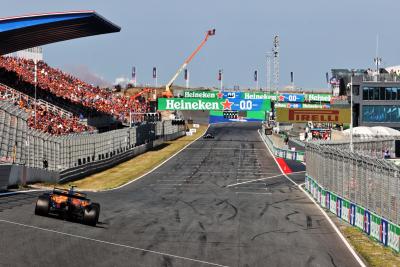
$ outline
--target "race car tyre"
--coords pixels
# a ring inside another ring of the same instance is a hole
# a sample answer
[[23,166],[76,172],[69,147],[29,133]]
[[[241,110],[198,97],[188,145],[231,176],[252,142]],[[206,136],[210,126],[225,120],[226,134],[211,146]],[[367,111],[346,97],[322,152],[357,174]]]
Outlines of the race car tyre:
[[96,224],[98,222],[100,213],[100,204],[98,203],[92,203],[93,206],[97,206],[98,211],[97,213]]
[[85,208],[84,213],[83,219],[83,223],[88,225],[95,226],[98,220],[100,211],[100,205],[96,204],[98,203],[94,203],[88,207]]
[[50,202],[49,198],[45,196],[39,196],[39,197],[36,203],[35,209],[35,213],[36,215],[47,216],[49,212]]

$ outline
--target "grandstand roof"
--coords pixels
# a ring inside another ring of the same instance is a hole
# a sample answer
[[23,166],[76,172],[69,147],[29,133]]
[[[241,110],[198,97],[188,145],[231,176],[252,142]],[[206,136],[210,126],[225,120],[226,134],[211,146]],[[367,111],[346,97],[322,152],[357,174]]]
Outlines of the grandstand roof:
[[0,55],[6,54],[29,48],[72,39],[102,34],[118,32],[122,29],[93,11],[73,11],[71,12],[50,13],[40,14],[34,14],[22,16],[4,18],[0,19]]

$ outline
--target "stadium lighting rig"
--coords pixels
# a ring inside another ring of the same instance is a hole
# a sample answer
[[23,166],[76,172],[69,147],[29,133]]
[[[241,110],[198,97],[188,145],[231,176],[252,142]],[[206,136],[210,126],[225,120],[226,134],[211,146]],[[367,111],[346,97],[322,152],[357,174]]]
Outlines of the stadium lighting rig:
[[172,94],[171,94],[170,90],[174,82],[181,72],[184,70],[194,57],[202,48],[208,40],[210,36],[214,36],[216,31],[215,29],[211,29],[213,30],[208,30],[205,37],[201,43],[184,62],[172,78],[166,86],[166,90],[164,96],[169,97],[171,97]]

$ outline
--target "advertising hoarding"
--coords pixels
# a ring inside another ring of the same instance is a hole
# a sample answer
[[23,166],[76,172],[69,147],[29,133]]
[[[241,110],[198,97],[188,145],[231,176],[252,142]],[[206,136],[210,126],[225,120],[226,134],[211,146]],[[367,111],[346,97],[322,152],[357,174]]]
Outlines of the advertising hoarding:
[[276,121],[279,122],[290,123],[309,122],[307,121],[326,123],[350,123],[351,118],[350,117],[350,109],[297,109],[278,108],[276,111]]
[[185,98],[229,98],[233,99],[266,100],[270,100],[276,102],[304,103],[305,102],[323,102],[330,103],[332,96],[331,94],[318,94],[310,93],[312,94],[294,93],[282,93],[260,92],[236,92],[221,91],[199,90],[195,91],[191,90],[187,90],[182,93]]
[[301,108],[320,109],[327,109],[331,108],[331,105],[329,104],[320,104],[302,103],[290,103],[278,102],[274,104],[275,109],[276,108]]
[[158,110],[224,110],[247,111],[270,111],[271,105],[269,100],[254,100],[232,99],[222,99],[200,98],[158,98]]
[[186,98],[218,98],[218,91],[214,91],[202,90],[200,91],[184,91],[183,96]]

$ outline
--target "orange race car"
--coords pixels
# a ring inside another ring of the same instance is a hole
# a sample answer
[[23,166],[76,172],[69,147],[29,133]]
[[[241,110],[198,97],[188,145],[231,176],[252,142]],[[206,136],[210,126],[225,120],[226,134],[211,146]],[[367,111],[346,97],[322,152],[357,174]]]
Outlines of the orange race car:
[[54,188],[52,192],[48,192],[40,195],[36,203],[35,212],[36,215],[47,216],[50,214],[58,215],[64,218],[80,220],[85,224],[94,226],[97,224],[100,212],[100,204],[91,202],[87,197],[86,193],[79,192],[74,190],[75,186],[71,186],[70,190],[58,188]]

